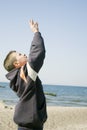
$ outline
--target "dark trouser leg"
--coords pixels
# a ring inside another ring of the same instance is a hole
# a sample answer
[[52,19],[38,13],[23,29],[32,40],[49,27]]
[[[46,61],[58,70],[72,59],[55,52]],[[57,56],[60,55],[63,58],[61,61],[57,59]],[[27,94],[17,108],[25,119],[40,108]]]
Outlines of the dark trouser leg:
[[28,128],[22,127],[18,127],[18,130],[43,130],[43,128],[37,129]]

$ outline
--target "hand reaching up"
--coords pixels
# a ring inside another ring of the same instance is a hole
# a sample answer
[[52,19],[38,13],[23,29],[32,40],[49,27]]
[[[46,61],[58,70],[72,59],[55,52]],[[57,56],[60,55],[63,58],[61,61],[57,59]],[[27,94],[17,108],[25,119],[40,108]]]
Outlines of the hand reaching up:
[[35,32],[39,32],[38,23],[33,21],[34,20],[30,20],[29,23],[30,27],[33,33],[34,32],[35,34]]

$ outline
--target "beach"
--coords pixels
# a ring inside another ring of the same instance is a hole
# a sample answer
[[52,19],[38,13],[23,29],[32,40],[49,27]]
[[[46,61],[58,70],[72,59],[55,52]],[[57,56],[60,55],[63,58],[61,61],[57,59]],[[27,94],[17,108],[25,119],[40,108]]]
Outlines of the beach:
[[[47,106],[48,118],[44,126],[44,130],[87,130],[87,107],[67,107],[51,106]],[[0,130],[17,130],[17,126],[16,125],[13,121],[14,107],[14,106],[4,104],[3,102],[0,102]]]

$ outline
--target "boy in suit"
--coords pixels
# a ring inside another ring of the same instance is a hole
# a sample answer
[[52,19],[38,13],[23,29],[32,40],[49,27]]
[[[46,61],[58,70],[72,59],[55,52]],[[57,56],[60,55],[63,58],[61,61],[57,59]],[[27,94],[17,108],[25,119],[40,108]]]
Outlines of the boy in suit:
[[46,99],[43,91],[43,87],[41,81],[38,76],[38,74],[43,64],[45,56],[45,48],[44,41],[39,30],[38,23],[33,21],[34,20],[30,20],[29,24],[31,29],[34,34],[33,40],[31,44],[29,56],[29,59],[27,56],[15,51],[10,51],[7,55],[4,61],[4,65],[5,69],[9,72],[6,75],[7,79],[10,80],[10,88],[18,94],[19,100],[15,108],[14,117],[14,121],[18,126],[18,130],[43,130],[43,125],[47,118],[46,103]]

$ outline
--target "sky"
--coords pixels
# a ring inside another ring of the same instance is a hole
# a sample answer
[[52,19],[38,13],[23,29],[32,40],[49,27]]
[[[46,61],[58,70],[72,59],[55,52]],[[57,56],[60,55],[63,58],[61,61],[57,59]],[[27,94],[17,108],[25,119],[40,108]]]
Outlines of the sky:
[[3,62],[5,57],[10,50],[15,50],[19,52],[24,53],[27,55],[29,54],[30,46],[34,35],[29,26],[29,20],[32,19],[40,24],[39,25],[39,29],[44,39],[46,51],[46,55],[43,67],[42,68],[38,74],[43,84],[52,84],[63,85],[82,86],[86,86],[87,88],[87,0],[43,0],[45,1],[37,0],[0,0],[0,82],[6,82],[8,81],[4,75],[8,72],[4,69],[3,64]]

